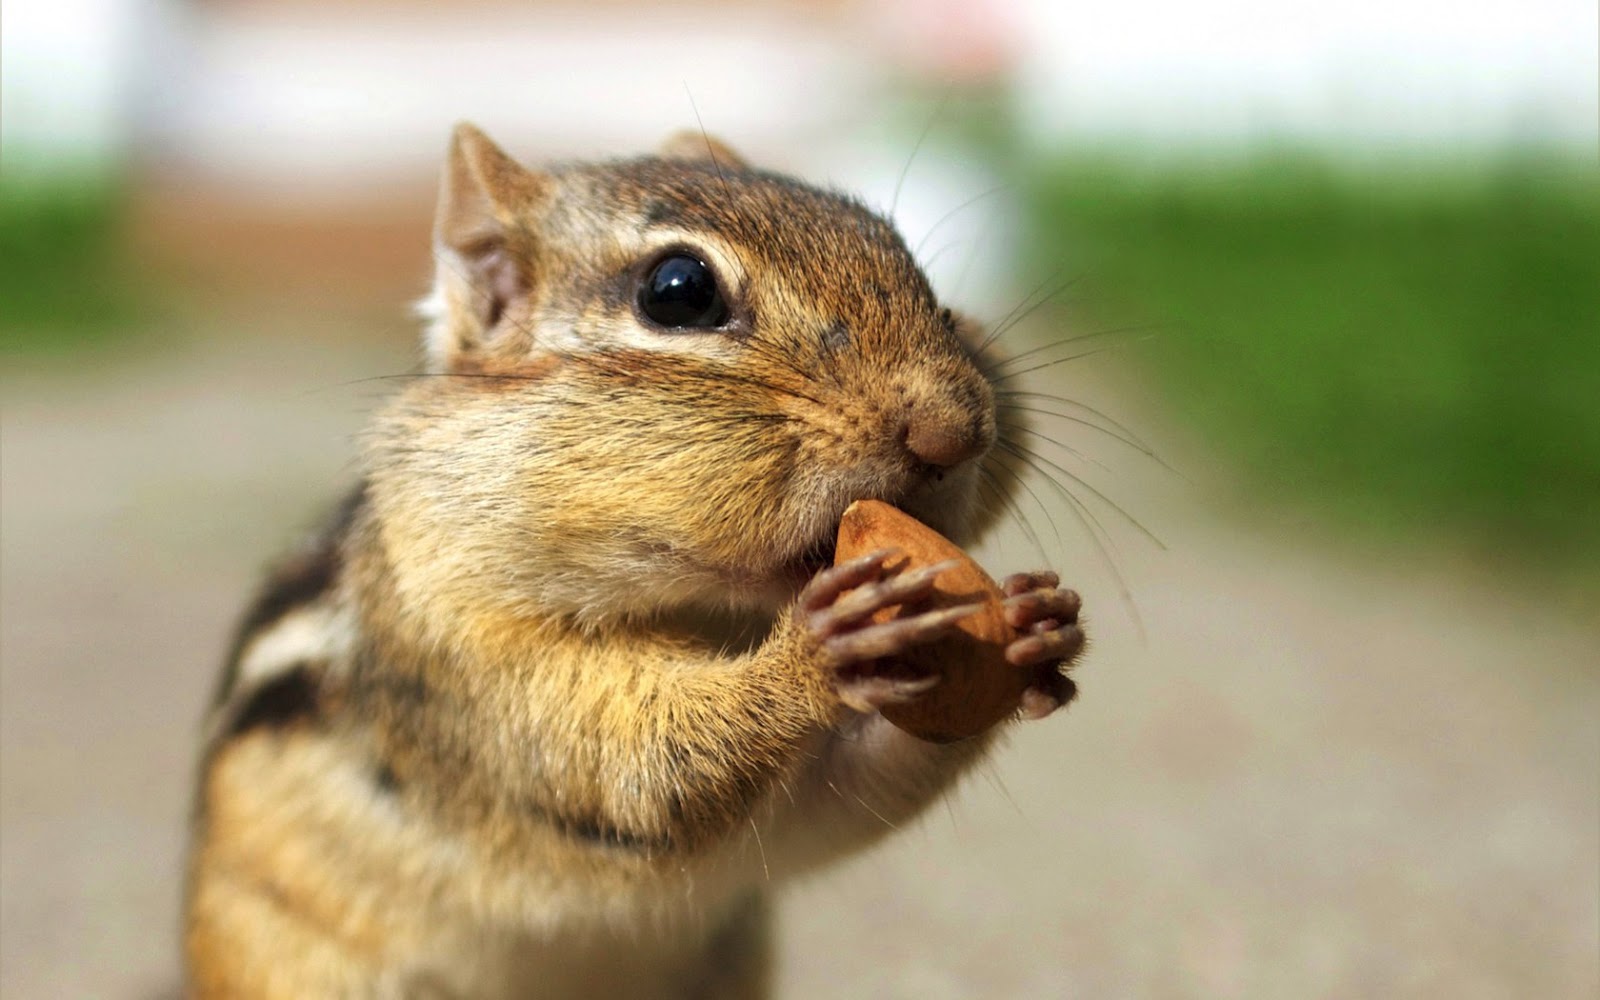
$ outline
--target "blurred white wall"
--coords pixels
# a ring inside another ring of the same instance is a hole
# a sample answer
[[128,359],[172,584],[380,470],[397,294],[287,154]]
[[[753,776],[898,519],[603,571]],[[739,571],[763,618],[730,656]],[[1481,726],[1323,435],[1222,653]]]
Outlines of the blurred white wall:
[[861,102],[863,67],[839,40],[793,16],[753,13],[730,17],[711,11],[666,14],[654,8],[605,6],[592,13],[536,6],[481,9],[413,8],[375,21],[369,8],[296,8],[292,19],[270,5],[206,10],[189,19],[186,58],[163,83],[165,113],[152,122],[158,152],[178,166],[241,184],[316,191],[404,179],[437,166],[452,122],[470,118],[532,159],[640,152],[677,128],[695,125],[696,108],[708,127],[757,150],[788,146],[794,136],[827,132]]
[[141,73],[137,58],[140,14],[149,14],[150,0],[9,0],[0,6],[0,170],[97,169],[124,156],[133,140],[134,106],[129,94]]
[[975,52],[1017,79],[1028,130],[1049,144],[1085,137],[1135,139],[1155,144],[1286,136],[1341,145],[1538,139],[1593,146],[1597,116],[1597,5],[1591,0],[1278,0],[1155,0],[1111,5],[1092,0],[894,0],[890,3],[646,4],[261,4],[140,0],[10,0],[0,7],[0,147],[12,165],[19,159],[95,160],[144,146],[164,160],[228,182],[309,187],[360,185],[433,162],[449,122],[469,116],[500,132],[535,136],[552,156],[632,150],[692,118],[689,93],[708,126],[754,149],[808,149],[844,129],[871,129],[869,96],[888,79],[961,74]]
[[1535,142],[1595,148],[1600,108],[1600,5],[1593,0],[1228,0],[1099,3],[1089,0],[1019,0],[1028,26],[1020,89],[1029,128],[1056,143],[1083,136],[1151,145],[1294,139],[1337,149]]

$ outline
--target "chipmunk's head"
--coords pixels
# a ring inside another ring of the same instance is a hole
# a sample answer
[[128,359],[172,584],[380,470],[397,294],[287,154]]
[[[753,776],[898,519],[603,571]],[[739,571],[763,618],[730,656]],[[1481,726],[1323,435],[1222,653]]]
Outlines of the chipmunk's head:
[[840,515],[852,499],[886,499],[958,540],[974,528],[980,462],[996,438],[993,393],[951,311],[942,307],[893,226],[858,203],[749,166],[719,144],[698,134],[675,137],[658,157],[531,171],[517,164],[471,126],[460,126],[449,153],[434,232],[438,271],[427,342],[428,371],[382,419],[370,478],[394,560],[404,572],[431,575],[430,592],[450,585],[533,612],[601,617],[689,604],[775,605],[829,558]]

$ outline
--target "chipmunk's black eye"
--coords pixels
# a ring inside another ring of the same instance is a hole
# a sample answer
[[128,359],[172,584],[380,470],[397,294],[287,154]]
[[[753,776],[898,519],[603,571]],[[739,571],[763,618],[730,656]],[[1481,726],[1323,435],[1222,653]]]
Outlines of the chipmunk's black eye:
[[661,326],[676,329],[709,329],[723,326],[728,321],[729,311],[713,272],[704,262],[686,254],[673,254],[662,259],[650,270],[638,293],[638,309],[644,317]]

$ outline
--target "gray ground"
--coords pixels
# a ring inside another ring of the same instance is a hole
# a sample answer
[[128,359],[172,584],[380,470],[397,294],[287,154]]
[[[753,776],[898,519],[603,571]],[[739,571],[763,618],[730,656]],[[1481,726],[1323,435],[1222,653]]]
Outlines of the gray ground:
[[[1060,514],[1066,577],[1080,584],[1094,617],[1096,645],[1078,674],[1084,695],[1067,715],[1021,729],[985,774],[887,846],[787,893],[781,974],[786,997],[1594,997],[1600,990],[1600,632],[1547,611],[1539,599],[1423,556],[1387,560],[1297,538],[1267,538],[1207,517],[1199,492],[1108,451],[1113,492],[1163,534],[1166,553],[1113,526],[1147,636],[1143,640],[1067,516]],[[8,998],[147,997],[172,987],[183,822],[197,722],[228,626],[261,563],[334,494],[351,452],[349,436],[387,384],[349,380],[406,368],[405,352],[330,347],[309,335],[297,340],[232,340],[156,358],[3,375],[3,686],[0,690],[0,992]],[[993,557],[1000,572],[1039,562],[1021,546]]]

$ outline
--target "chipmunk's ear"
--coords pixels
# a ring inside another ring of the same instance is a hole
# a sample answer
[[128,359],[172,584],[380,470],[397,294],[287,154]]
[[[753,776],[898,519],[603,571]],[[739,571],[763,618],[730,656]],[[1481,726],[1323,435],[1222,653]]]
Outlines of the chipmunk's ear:
[[684,130],[672,133],[657,151],[662,158],[710,163],[729,169],[748,169],[748,163],[723,142],[700,131]]
[[484,347],[509,310],[532,291],[535,282],[537,242],[529,217],[550,197],[550,178],[520,166],[473,125],[462,123],[456,126],[441,181],[434,226],[436,277],[434,297],[424,306],[433,321],[427,344],[431,362],[445,369]]

